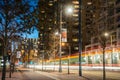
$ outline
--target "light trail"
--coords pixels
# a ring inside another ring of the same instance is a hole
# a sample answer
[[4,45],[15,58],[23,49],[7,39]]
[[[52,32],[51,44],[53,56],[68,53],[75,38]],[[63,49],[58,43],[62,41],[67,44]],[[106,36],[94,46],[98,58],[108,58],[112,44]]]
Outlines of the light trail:
[[[37,69],[42,69],[43,66],[43,70],[44,69],[48,70],[46,69],[53,70],[53,69],[58,70],[59,69],[59,65],[42,65],[44,66],[40,65],[30,65],[27,67]],[[102,70],[104,68],[101,66],[95,66],[97,67],[93,66],[94,67],[88,66],[82,66],[83,68],[81,69],[86,70]],[[111,72],[111,70],[116,71],[120,71],[120,67],[106,67],[106,70],[110,70]],[[79,66],[69,66],[69,69],[72,70],[78,70],[79,68]],[[64,66],[66,65],[62,66],[62,69],[68,69],[68,66]]]

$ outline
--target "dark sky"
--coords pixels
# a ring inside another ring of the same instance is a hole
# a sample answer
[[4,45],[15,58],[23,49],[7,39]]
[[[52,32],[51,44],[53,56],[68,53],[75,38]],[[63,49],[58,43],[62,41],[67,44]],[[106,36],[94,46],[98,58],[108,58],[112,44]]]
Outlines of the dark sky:
[[[35,29],[32,34],[24,34],[23,37],[32,38],[38,38],[38,33],[37,29]],[[31,6],[32,5],[37,6],[37,4],[39,0],[28,0]],[[32,8],[31,10],[33,10]]]
[[[38,33],[37,29],[35,29],[32,34],[23,34],[23,37],[32,38],[38,38]],[[24,0],[26,1],[30,4],[29,5],[37,7],[38,1],[40,0]],[[35,9],[32,7],[29,9],[32,11]],[[2,4],[3,0],[0,0],[0,4]]]

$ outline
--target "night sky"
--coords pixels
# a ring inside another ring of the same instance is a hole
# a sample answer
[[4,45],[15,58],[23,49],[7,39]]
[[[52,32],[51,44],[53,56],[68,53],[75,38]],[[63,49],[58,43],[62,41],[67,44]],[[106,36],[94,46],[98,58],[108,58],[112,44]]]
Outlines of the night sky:
[[[32,32],[34,33],[28,34],[25,33],[24,32],[23,37],[28,38],[38,38],[38,30],[36,29]],[[33,6],[37,7],[38,3],[39,0],[26,0],[29,4],[29,5]],[[29,9],[32,11],[34,11],[34,8],[33,7]],[[2,1],[4,0],[0,0],[0,4],[2,4]],[[0,26],[1,26],[1,25],[0,24]]]
[[38,38],[38,33],[37,29],[35,29],[32,34],[24,34],[23,37],[26,38]]
[[[32,34],[24,34],[23,37],[30,38],[38,38],[38,33],[37,29],[35,29]],[[39,0],[28,0],[30,5],[38,6],[37,5]],[[32,8],[31,10],[33,10]]]

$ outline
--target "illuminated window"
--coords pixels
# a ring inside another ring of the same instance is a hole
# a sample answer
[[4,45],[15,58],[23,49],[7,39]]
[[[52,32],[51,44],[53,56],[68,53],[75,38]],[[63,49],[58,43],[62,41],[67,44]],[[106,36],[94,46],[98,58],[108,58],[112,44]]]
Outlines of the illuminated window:
[[53,28],[50,27],[47,29],[51,30]]
[[88,5],[91,5],[93,3],[91,2],[87,2]]
[[53,1],[51,1],[47,4],[50,6],[53,6]]
[[74,5],[74,8],[79,8],[79,5]]
[[45,11],[41,11],[41,13],[45,13]]
[[74,11],[75,13],[79,12],[79,10],[75,9]]
[[74,50],[78,50],[79,48],[78,47],[74,47]]
[[78,1],[74,1],[71,3],[75,4],[79,4],[79,2]]
[[73,14],[74,17],[78,17],[78,14]]
[[40,34],[41,37],[43,34]]
[[72,39],[74,42],[77,42],[78,40],[79,39],[76,38]]
[[50,6],[53,6],[53,4],[51,3],[47,4]]

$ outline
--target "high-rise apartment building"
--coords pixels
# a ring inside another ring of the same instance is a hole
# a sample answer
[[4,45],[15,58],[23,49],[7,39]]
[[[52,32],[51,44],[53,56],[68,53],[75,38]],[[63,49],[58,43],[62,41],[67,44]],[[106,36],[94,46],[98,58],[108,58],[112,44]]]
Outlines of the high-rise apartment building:
[[82,46],[84,47],[89,44],[91,43],[91,37],[95,36],[96,34],[95,35],[97,28],[96,26],[95,28],[95,22],[99,17],[99,9],[100,3],[99,5],[99,0],[82,0],[82,4],[81,11],[82,15],[81,13],[81,19],[82,23],[81,21],[82,27],[82,39],[83,45]]
[[[64,1],[64,9],[66,10],[63,12],[67,14],[64,14],[64,19],[65,17],[64,22],[66,23],[65,26],[67,30],[67,42],[68,44],[71,48],[71,53],[73,54],[78,52],[79,50],[79,14],[78,16],[79,10],[79,1],[77,0],[66,0],[68,1]],[[66,8],[68,7],[72,7],[73,11],[72,13],[68,13]]]
[[[40,22],[39,29],[40,33],[39,38],[40,36],[40,41],[41,51],[47,50],[49,50],[45,52],[51,51],[53,47],[51,47],[53,40],[53,36],[55,36],[55,32],[60,30],[60,23],[62,23],[62,28],[67,29],[67,42],[64,42],[71,46],[71,50],[73,54],[74,53],[78,52],[79,47],[79,20],[79,0],[40,0],[39,5],[39,12],[40,10],[39,19],[40,19],[39,24]],[[80,8],[81,10],[81,21],[82,37],[82,47],[84,51],[85,46],[90,44],[92,41],[94,42],[98,42],[98,41],[95,37],[102,33],[105,30],[110,31],[113,35],[119,27],[120,26],[119,21],[119,16],[120,8],[119,10],[120,4],[119,0],[81,0],[81,4],[82,4]],[[71,15],[66,14],[66,9],[65,9],[68,5],[72,5],[74,9],[73,14]],[[60,11],[62,10],[62,17],[60,17]],[[55,47],[59,47],[59,41],[58,39],[58,45]],[[62,18],[62,22],[60,22],[60,18]],[[91,41],[91,37],[93,39],[94,37],[94,40]],[[60,6],[62,3],[62,8]],[[119,33],[117,32],[117,36],[118,35]],[[64,49],[64,47],[61,48]],[[52,51],[51,52],[52,54]]]
[[[112,43],[116,43],[115,42],[120,40],[120,35],[119,37],[120,33],[120,30],[119,32],[120,28],[120,19],[119,21],[120,17],[118,16],[120,16],[119,12],[120,14],[120,1],[118,0],[101,0],[99,1],[100,7],[98,8],[99,10],[99,18],[94,21],[95,24],[94,24],[97,29],[96,30],[97,32],[96,33],[97,35],[101,35],[106,32],[108,32],[110,37],[109,36],[109,42],[111,42],[110,39],[111,41],[112,39]],[[98,42],[98,38],[97,40],[98,36],[96,39],[96,36],[95,35],[92,39],[92,43]]]
[[[51,52],[49,51],[53,52],[51,48],[52,48],[53,42],[53,36],[55,36],[55,32],[58,31],[59,33],[60,29],[60,24],[62,24],[62,29],[68,30],[67,31],[67,42],[64,43],[67,44],[71,46],[71,49],[72,53],[78,52],[78,32],[79,34],[78,29],[78,13],[77,11],[78,7],[76,6],[79,6],[79,2],[76,0],[46,0],[48,1],[44,0],[40,0],[39,5],[39,12],[40,10],[39,19],[40,19],[39,22],[40,23],[39,27],[40,35],[39,33],[40,41],[41,51],[45,51],[46,49],[46,52]],[[70,14],[66,14],[66,10],[65,10],[67,6],[71,6],[72,5],[74,9],[75,7],[74,12],[76,9],[76,13],[75,11],[74,13],[69,15]],[[66,48],[66,46],[62,46],[62,49]],[[55,46],[58,47],[57,49],[59,49],[59,46],[60,45]],[[60,23],[60,18],[62,18],[62,20]],[[62,13],[59,12],[62,10]],[[62,17],[59,16],[62,14]],[[59,45],[59,40],[58,39],[58,43]],[[59,6],[63,5],[62,6],[62,7]],[[68,53],[67,51],[66,53]]]
[[40,42],[39,46],[40,54],[42,57],[42,59],[44,55],[44,59],[46,59],[51,58],[48,56],[53,56],[55,53],[58,57],[59,53],[59,40],[60,40],[58,35],[55,35],[56,32],[59,32],[60,27],[59,26],[60,22],[59,24],[59,17],[60,19],[59,14],[60,16],[59,11],[58,3],[59,1],[57,0],[40,0],[38,5],[39,7],[39,28],[38,26],[39,32],[39,42]]

